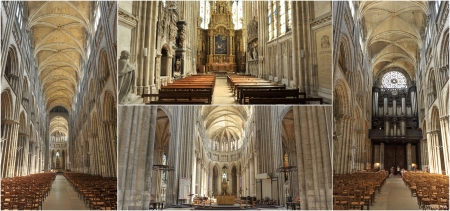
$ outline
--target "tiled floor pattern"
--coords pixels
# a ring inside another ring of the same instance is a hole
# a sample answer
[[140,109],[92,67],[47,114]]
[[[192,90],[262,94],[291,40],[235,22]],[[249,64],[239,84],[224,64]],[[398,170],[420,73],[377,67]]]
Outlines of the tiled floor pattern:
[[75,190],[66,179],[63,175],[57,175],[55,180],[52,185],[52,188],[48,196],[43,203],[42,208],[44,210],[88,210],[89,208],[85,204],[78,196],[77,192]]

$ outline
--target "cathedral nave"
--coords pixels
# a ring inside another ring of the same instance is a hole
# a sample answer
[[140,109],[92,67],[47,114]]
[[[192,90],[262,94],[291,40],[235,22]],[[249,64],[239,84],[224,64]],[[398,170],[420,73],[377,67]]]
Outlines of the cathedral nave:
[[[34,209],[100,209],[99,203],[103,203],[102,207],[114,208],[116,204],[116,112],[117,108],[116,91],[116,39],[117,6],[116,2],[95,2],[91,1],[75,2],[2,1],[0,5],[1,13],[1,62],[2,66],[1,81],[1,209],[15,210]],[[95,194],[114,194],[107,198],[102,198],[102,202],[87,199],[86,191],[91,191],[96,188]]]
[[331,2],[327,1],[314,2],[300,1],[203,1],[155,1],[151,2],[129,1],[118,2],[119,14],[118,41],[120,57],[119,66],[119,104],[125,104],[264,104],[330,104],[332,96],[331,51],[332,41],[331,18]]
[[[352,189],[365,188],[364,194],[370,197],[361,204],[371,209],[430,209],[430,207],[448,209],[449,171],[450,158],[449,135],[449,69],[449,5],[448,1],[418,1],[412,2],[396,1],[344,1],[333,3],[333,31],[334,49],[333,53],[334,71],[334,144],[333,151],[334,195],[346,197]],[[348,208],[345,203],[335,200],[335,204],[340,208]],[[399,205],[398,200],[406,202]]]
[[332,138],[331,107],[327,106],[197,106],[120,106],[118,113],[120,130],[119,135],[119,180],[118,209],[147,209],[162,205],[166,208],[187,209],[193,204],[195,209],[221,209],[237,209],[247,207],[251,209],[284,209],[288,205],[303,209],[331,209],[331,142]]

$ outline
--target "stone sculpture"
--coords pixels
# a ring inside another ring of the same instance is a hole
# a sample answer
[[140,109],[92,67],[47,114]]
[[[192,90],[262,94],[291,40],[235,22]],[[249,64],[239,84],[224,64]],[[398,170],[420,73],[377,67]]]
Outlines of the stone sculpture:
[[132,91],[135,81],[135,68],[133,64],[129,63],[128,58],[129,60],[130,53],[125,50],[121,52],[121,55],[118,63],[119,79],[118,83],[119,87],[119,102],[123,103],[126,99],[127,95],[129,95]]

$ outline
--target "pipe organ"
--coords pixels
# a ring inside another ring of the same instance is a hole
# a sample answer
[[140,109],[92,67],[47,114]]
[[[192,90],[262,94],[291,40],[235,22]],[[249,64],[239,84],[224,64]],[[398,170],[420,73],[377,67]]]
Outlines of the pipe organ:
[[[418,123],[419,119],[418,114],[417,89],[415,85],[405,88],[381,88],[374,86],[372,90],[372,129],[369,130],[369,137],[372,141],[374,148],[380,149],[378,153],[373,152],[374,164],[380,163],[383,168],[388,169],[392,166],[399,166],[406,169],[411,169],[412,164],[418,165],[419,157],[410,157],[413,155],[420,155],[414,151],[419,148],[420,142],[422,138],[422,131],[419,127]],[[378,145],[383,145],[386,147],[375,147]],[[409,153],[411,150],[415,153]]]

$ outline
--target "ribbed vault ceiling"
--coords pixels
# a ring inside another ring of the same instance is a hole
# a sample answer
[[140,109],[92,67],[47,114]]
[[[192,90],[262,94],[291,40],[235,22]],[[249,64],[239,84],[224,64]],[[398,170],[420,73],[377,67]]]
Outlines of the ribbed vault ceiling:
[[27,28],[32,31],[34,46],[34,55],[37,61],[38,71],[46,101],[47,109],[49,110],[56,106],[61,106],[65,108],[70,112],[73,104],[74,97],[77,92],[77,87],[82,75],[82,66],[83,62],[86,58],[86,37],[89,31],[90,10],[93,2],[82,1],[78,2],[44,2],[28,1],[29,17]]
[[[229,140],[232,138],[237,141],[241,139],[244,135],[246,122],[250,115],[250,107],[238,106],[205,106],[202,110],[202,117],[206,128],[207,134],[210,140],[213,140],[225,138]],[[237,148],[241,148],[238,145]]]
[[362,17],[365,38],[369,54],[371,58],[374,77],[381,71],[394,68],[399,68],[404,69],[413,79],[415,78],[414,67],[418,59],[419,54],[419,50],[423,45],[421,35],[423,35],[428,8],[426,2],[408,1],[395,2],[391,1],[382,1],[378,2],[364,1],[360,1],[360,17]]
[[50,121],[50,135],[53,135],[58,133],[60,134],[64,134],[67,138],[68,132],[68,122],[64,117],[60,116],[54,116]]

